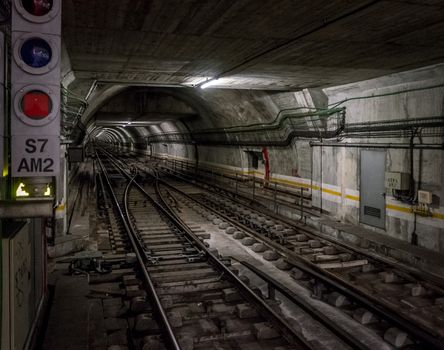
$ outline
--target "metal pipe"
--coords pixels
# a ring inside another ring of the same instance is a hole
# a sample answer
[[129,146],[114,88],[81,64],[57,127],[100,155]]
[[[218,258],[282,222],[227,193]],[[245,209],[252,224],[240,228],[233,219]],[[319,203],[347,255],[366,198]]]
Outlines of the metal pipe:
[[400,149],[409,149],[412,147],[418,149],[440,150],[444,150],[444,144],[421,144],[399,143],[362,143],[340,142],[326,142],[310,141],[310,147],[334,147],[357,148],[377,148]]
[[155,87],[159,88],[163,87],[172,88],[184,88],[188,87],[190,86],[181,84],[159,83],[152,83],[140,81],[120,80],[97,80],[97,84],[103,85],[107,84],[118,85],[139,86],[146,87]]

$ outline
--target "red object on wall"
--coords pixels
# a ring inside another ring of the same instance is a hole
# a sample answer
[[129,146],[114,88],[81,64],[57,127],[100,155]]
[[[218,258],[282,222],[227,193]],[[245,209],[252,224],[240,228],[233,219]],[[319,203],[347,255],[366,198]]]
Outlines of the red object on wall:
[[268,187],[269,182],[270,178],[270,166],[268,149],[265,147],[262,148],[262,153],[263,155],[265,168],[264,181],[264,187]]

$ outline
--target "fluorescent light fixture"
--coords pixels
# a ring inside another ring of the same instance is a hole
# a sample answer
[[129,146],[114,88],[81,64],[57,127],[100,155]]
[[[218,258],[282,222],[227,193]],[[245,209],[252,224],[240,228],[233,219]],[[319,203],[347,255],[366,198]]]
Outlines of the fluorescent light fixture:
[[204,89],[213,85],[217,84],[218,80],[218,78],[211,78],[206,81],[206,82],[201,85],[200,86],[201,89]]

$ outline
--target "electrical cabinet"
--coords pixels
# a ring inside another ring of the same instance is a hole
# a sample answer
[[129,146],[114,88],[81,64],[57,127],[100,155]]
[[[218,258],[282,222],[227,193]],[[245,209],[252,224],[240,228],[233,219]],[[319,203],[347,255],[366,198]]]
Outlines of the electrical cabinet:
[[410,174],[406,173],[398,172],[386,172],[385,181],[385,186],[387,189],[400,190],[408,190],[410,186]]
[[421,204],[428,204],[428,205],[432,204],[433,200],[433,196],[431,192],[427,191],[419,190],[418,193],[418,202]]

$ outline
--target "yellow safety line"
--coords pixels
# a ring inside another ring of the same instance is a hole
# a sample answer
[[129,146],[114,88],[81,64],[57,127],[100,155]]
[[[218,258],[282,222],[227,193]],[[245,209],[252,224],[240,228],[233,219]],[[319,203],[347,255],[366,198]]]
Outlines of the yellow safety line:
[[338,196],[342,196],[342,194],[343,193],[339,192],[325,188],[322,188],[322,192],[323,192],[334,195]]
[[285,179],[273,178],[273,176],[270,180],[270,182],[273,182],[287,184],[291,186],[296,187],[310,188],[310,185],[308,184],[303,183],[299,182],[295,182],[290,180]]
[[412,213],[412,209],[407,207],[404,207],[396,205],[391,204],[387,204],[386,207],[386,209],[389,209],[398,211],[408,213]]
[[60,211],[65,210],[65,204],[60,204],[56,209],[56,211]]
[[348,195],[345,196],[346,199],[355,200],[355,201],[359,201],[360,197],[358,196],[356,196],[348,194]]
[[444,214],[438,213],[432,213],[432,217],[435,218],[444,220]]

